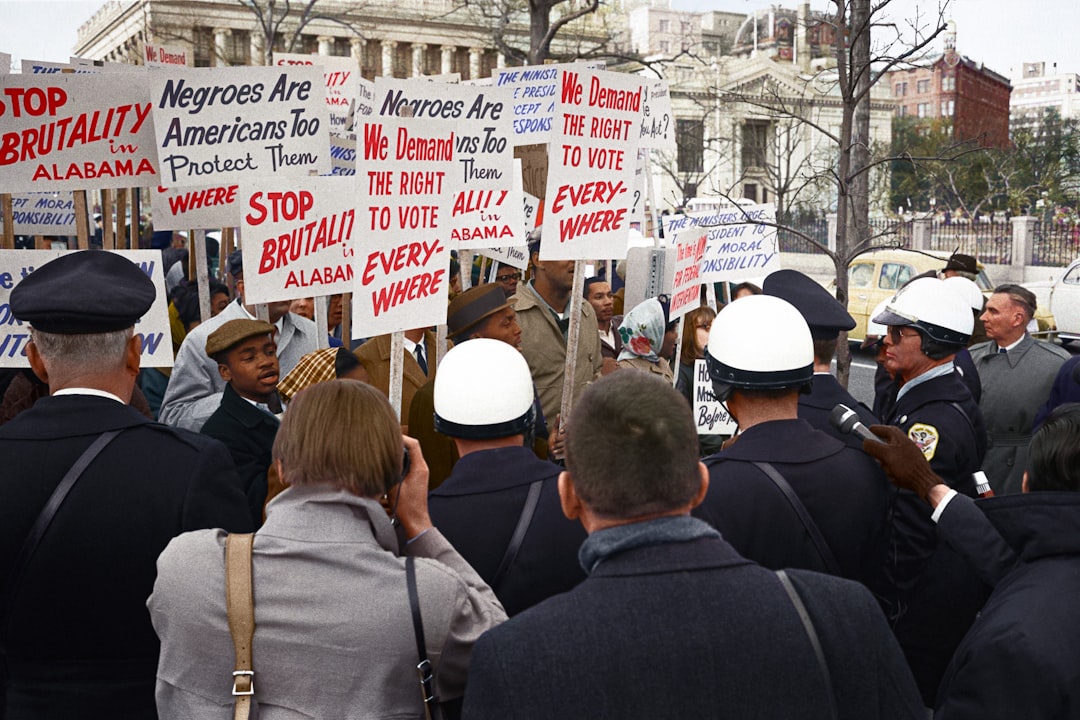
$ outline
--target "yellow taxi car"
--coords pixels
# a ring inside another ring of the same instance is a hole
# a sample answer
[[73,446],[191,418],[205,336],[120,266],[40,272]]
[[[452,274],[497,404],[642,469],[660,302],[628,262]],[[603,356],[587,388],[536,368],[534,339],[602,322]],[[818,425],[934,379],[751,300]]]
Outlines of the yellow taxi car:
[[[868,316],[878,304],[894,295],[896,291],[912,278],[926,272],[943,270],[950,254],[897,249],[876,251],[857,256],[848,266],[848,311],[856,321],[856,326],[848,335],[850,342],[860,342],[865,338]],[[993,287],[981,264],[975,282],[984,295],[992,291]]]

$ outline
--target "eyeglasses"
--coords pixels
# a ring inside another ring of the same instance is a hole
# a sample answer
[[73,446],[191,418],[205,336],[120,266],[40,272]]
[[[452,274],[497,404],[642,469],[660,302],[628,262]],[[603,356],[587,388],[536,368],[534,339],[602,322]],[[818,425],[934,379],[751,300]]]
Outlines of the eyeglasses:
[[512,274],[502,274],[496,275],[496,282],[505,282],[518,281],[521,277],[521,273],[514,273]]
[[913,337],[917,337],[921,334],[915,330],[907,334],[903,333],[901,326],[890,326],[888,329],[888,336],[893,345],[900,344],[904,338]]

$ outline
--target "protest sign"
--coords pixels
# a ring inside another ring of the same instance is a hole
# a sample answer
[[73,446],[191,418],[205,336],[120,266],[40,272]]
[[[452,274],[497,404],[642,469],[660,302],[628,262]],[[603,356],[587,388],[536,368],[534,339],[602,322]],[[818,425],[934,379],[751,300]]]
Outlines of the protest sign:
[[732,207],[686,216],[671,216],[666,223],[666,232],[676,234],[688,227],[697,226],[707,230],[707,244],[701,264],[701,283],[708,283],[730,281],[739,282],[765,276],[781,267],[775,223],[775,206],[771,204]]
[[343,135],[332,132],[330,136],[331,170],[331,175],[352,176],[356,174],[356,151],[357,143],[355,133],[350,133]]
[[19,235],[76,235],[76,225],[75,202],[71,192],[35,193],[12,194],[13,220],[13,233]]
[[481,249],[480,254],[504,264],[523,270],[527,269],[529,261],[527,245],[528,234],[536,225],[536,215],[538,211],[540,200],[535,196],[522,191],[521,160],[515,158],[514,195],[522,198],[522,218],[523,222],[518,241],[511,246]]
[[558,89],[558,79],[561,66],[552,65],[507,68],[499,70],[495,85],[512,89],[514,145],[524,145],[546,143],[550,137]]
[[737,424],[728,412],[725,406],[714,398],[712,382],[704,359],[695,360],[694,371],[693,404],[693,412],[698,434],[721,435],[733,435],[737,429]]
[[64,69],[72,70],[72,65],[65,63],[60,63],[45,61],[37,61],[24,59],[21,63],[21,73],[25,75],[48,74],[60,74]]
[[645,214],[647,192],[646,194],[648,149],[639,147],[637,154],[634,179],[631,187],[632,197],[632,202],[629,214],[629,223],[632,228],[636,228],[642,235],[647,229]]
[[206,185],[208,181],[225,184],[260,176],[299,177],[330,172],[329,136],[322,69],[314,66],[271,67],[161,68],[150,75],[150,92],[163,186]]
[[189,66],[189,54],[186,48],[175,46],[153,45],[147,43],[144,48],[144,61],[146,66],[151,67],[174,66]]
[[358,76],[357,99],[352,124],[349,129],[352,130],[365,120],[374,114],[374,83],[362,77]]
[[[30,367],[24,351],[30,338],[29,326],[15,319],[10,310],[9,299],[11,290],[35,269],[66,252],[59,250],[11,250],[0,253],[0,368],[21,368]],[[142,345],[141,367],[167,367],[173,364],[171,333],[169,324],[168,307],[160,251],[135,250],[131,251],[113,251],[135,263],[148,275],[155,285],[156,297],[149,311],[135,326],[135,333]]]
[[11,55],[8,53],[0,52],[0,75],[2,75],[10,73],[11,65]]
[[115,188],[156,184],[159,178],[145,71],[126,76],[122,83],[107,75],[0,75],[0,192],[15,192]]
[[521,205],[515,202],[512,193],[515,175],[510,108],[510,90],[503,88],[432,83],[423,79],[397,80],[390,78],[376,78],[376,114],[383,117],[404,115],[425,118],[434,132],[439,133],[438,127],[459,128],[454,140],[457,164],[452,174],[447,177],[444,189],[453,193],[453,202],[445,237],[453,249],[473,249],[514,244],[521,224]]
[[643,90],[639,77],[598,70],[580,69],[562,68],[551,142],[543,223],[542,260],[557,260],[599,258],[622,258],[626,256],[630,209],[633,199],[631,188],[636,167],[637,133]]
[[166,188],[158,186],[151,193],[151,203],[155,230],[165,230],[210,229],[228,227],[232,227],[238,224],[240,211],[237,204],[237,182],[223,185]]
[[642,114],[640,122],[640,146],[673,152],[677,150],[674,122],[668,85],[664,79],[646,80],[644,84]]
[[700,265],[707,241],[707,234],[703,228],[690,227],[678,234],[673,241],[676,251],[676,262],[669,308],[669,320],[674,320],[700,305]]
[[455,142],[462,128],[449,123],[434,123],[424,114],[416,117],[372,117],[361,126],[363,172],[358,176],[362,199],[358,212],[359,236],[364,240],[356,245],[356,271],[353,294],[353,337],[364,337],[445,323],[446,316],[450,252],[447,229],[453,197],[447,189],[450,176],[459,171]]
[[252,304],[348,292],[352,289],[353,273],[352,261],[354,241],[358,234],[355,180],[350,178],[314,177],[298,179],[261,178],[241,184],[240,201],[245,300]]
[[350,57],[295,54],[274,52],[272,63],[276,66],[287,66],[308,65],[322,68],[326,90],[326,101],[329,125],[327,129],[331,132],[341,133],[351,130],[350,124],[358,98],[360,70],[358,61]]

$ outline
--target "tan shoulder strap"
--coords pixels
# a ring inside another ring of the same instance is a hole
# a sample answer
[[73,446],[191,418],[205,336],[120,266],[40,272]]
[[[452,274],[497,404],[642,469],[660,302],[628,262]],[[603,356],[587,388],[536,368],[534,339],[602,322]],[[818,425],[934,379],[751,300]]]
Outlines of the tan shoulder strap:
[[234,685],[232,693],[235,698],[234,720],[247,720],[251,711],[251,703],[254,693],[252,657],[252,645],[255,626],[252,573],[252,550],[254,534],[228,534],[226,541],[226,589],[227,611],[229,630],[234,643],[235,656]]

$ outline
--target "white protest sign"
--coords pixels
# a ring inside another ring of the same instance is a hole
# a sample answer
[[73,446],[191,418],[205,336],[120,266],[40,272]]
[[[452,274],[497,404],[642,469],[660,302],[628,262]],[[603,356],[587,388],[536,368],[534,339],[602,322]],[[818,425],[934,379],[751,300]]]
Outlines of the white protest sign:
[[108,75],[0,75],[0,192],[119,188],[157,184],[159,180],[146,75],[144,71],[125,77],[123,83]]
[[329,139],[323,72],[316,66],[274,67],[161,68],[150,75],[150,91],[163,185],[171,187],[216,183],[225,184],[261,176],[299,177],[330,173]]
[[358,235],[355,180],[351,178],[314,177],[298,179],[262,178],[241,184],[240,198],[245,300],[253,304],[348,292],[352,290],[353,272],[352,259],[355,239]]
[[146,66],[151,67],[174,66],[189,66],[189,54],[186,48],[175,46],[154,45],[147,43],[144,48],[144,61]]
[[521,167],[522,163],[520,159],[515,158],[514,163],[515,170],[513,195],[522,198],[522,230],[519,236],[520,240],[511,246],[495,248],[488,248],[480,250],[480,254],[504,264],[523,270],[527,269],[529,261],[527,246],[528,233],[536,227],[536,216],[539,206],[539,198],[523,191],[522,186]]
[[8,53],[0,52],[0,75],[9,74],[11,66],[11,55]]
[[352,176],[356,175],[356,155],[357,141],[354,133],[343,135],[331,132],[330,139],[330,149],[332,165],[331,175]]
[[239,219],[239,209],[237,203],[237,182],[224,185],[196,186],[166,188],[158,186],[152,190],[151,203],[155,230],[212,229],[237,226]]
[[673,236],[689,227],[697,226],[706,229],[708,234],[706,248],[701,265],[701,283],[708,283],[730,281],[739,282],[761,277],[781,268],[779,249],[775,227],[759,223],[775,223],[775,206],[770,204],[724,208],[687,216],[678,215],[665,218],[665,232]]
[[[45,61],[37,61],[24,59],[21,63],[21,73],[25,75],[48,74],[59,74],[66,69],[73,69],[73,66],[67,63],[60,63]],[[84,68],[81,72],[85,72]]]
[[675,320],[700,305],[700,265],[707,242],[707,233],[701,228],[688,228],[675,237],[674,244],[676,251],[676,263],[669,308],[669,320]]
[[516,247],[490,248],[484,249],[479,251],[480,254],[496,261],[503,265],[507,265],[524,271],[528,266],[529,260],[527,246],[518,246]]
[[559,66],[554,65],[507,68],[499,70],[496,86],[512,88],[513,96],[513,127],[516,139],[513,144],[526,145],[547,142],[550,136],[558,91]]
[[70,63],[76,74],[86,72],[94,73],[127,72],[141,72],[144,70],[140,66],[131,64],[97,60],[70,56]]
[[664,79],[646,80],[640,127],[640,146],[659,149],[672,152],[677,151],[677,145],[668,84]]
[[632,187],[632,203],[629,216],[630,225],[643,234],[647,226],[645,220],[646,194],[647,162],[649,149],[645,148],[639,148],[637,153],[635,171]]
[[274,66],[312,65],[323,69],[326,89],[326,100],[329,124],[327,129],[332,132],[346,132],[351,130],[350,123],[358,97],[360,70],[358,61],[350,57],[295,54],[274,52],[273,60]]
[[351,130],[374,114],[374,83],[358,75],[357,100],[353,116]]
[[737,424],[727,411],[726,407],[714,398],[712,382],[709,376],[705,360],[701,359],[695,361],[694,371],[693,404],[693,412],[698,435],[733,435],[737,429]]
[[[30,366],[24,351],[30,338],[29,327],[13,317],[9,306],[10,291],[24,278],[40,266],[68,251],[54,250],[6,250],[0,254],[0,368],[24,368]],[[156,295],[153,305],[143,318],[136,323],[135,331],[142,348],[141,363],[142,367],[167,367],[173,364],[171,333],[168,314],[168,306],[160,251],[148,250],[113,251],[135,263],[148,275],[155,285]]]
[[453,193],[452,209],[447,225],[450,248],[473,249],[514,244],[521,224],[521,207],[512,198],[515,173],[510,107],[510,91],[504,88],[430,83],[423,79],[403,80],[376,78],[376,107],[378,116],[406,116],[426,119],[434,133],[441,126],[459,128],[454,140],[457,165],[443,188]]
[[[36,193],[12,194],[13,221],[14,233],[18,235],[65,235],[70,236],[76,234],[76,218],[73,193],[69,192],[56,192],[52,193]],[[4,219],[0,216],[0,228]]]
[[560,88],[550,146],[541,260],[561,260],[603,258],[619,259],[626,257],[629,227],[629,211],[633,202],[632,187],[636,165],[637,133],[643,89],[638,76],[574,67],[564,67],[560,75]]
[[447,124],[434,124],[426,117],[373,117],[361,125],[363,171],[358,177],[362,199],[358,211],[360,225],[355,262],[356,272],[353,293],[353,337],[364,337],[445,323],[447,307],[447,288],[450,257],[447,228],[453,195],[447,190],[450,175],[460,171],[454,144],[462,128]]

